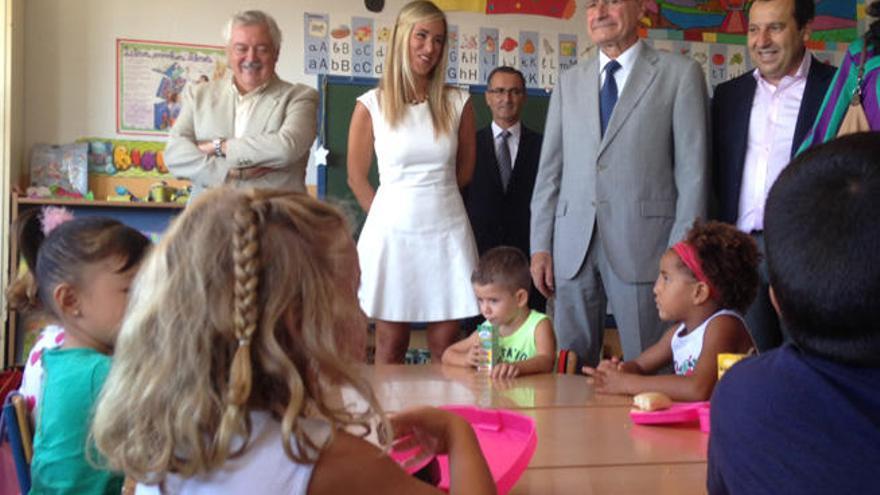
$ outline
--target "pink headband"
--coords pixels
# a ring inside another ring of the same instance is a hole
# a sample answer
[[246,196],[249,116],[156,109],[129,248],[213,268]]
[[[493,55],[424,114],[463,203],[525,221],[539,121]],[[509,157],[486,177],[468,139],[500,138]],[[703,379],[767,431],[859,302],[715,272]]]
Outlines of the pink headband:
[[709,287],[710,293],[710,297],[714,297],[717,293],[713,285],[703,272],[700,260],[696,249],[690,244],[682,241],[672,246],[672,248],[680,258],[685,265],[694,275],[697,280],[704,283]]

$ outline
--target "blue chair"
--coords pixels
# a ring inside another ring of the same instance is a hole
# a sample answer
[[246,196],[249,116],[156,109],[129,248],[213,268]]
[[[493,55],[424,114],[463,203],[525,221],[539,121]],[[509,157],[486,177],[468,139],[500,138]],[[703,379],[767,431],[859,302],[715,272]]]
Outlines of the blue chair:
[[3,404],[0,426],[0,444],[9,444],[15,467],[15,473],[17,477],[20,493],[25,494],[29,492],[31,484],[30,473],[30,464],[33,454],[32,438],[27,411],[22,394],[15,392],[9,394]]

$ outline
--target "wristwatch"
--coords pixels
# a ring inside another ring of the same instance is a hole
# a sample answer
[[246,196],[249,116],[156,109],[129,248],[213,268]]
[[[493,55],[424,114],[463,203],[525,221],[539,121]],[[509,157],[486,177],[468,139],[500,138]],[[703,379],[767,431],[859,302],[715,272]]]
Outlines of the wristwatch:
[[223,153],[222,146],[224,140],[221,138],[216,138],[212,141],[214,149],[214,156],[221,158],[225,158],[225,154]]

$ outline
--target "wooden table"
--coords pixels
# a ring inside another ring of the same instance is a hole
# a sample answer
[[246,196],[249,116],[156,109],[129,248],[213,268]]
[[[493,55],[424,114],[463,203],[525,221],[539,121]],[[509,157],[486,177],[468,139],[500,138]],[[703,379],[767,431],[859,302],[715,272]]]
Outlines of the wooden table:
[[364,367],[364,376],[369,380],[383,407],[391,411],[415,405],[430,405],[469,404],[483,407],[515,409],[606,407],[629,407],[633,401],[630,397],[595,394],[583,376],[550,374],[531,375],[511,380],[491,380],[487,375],[468,368],[429,364],[425,365],[381,365]]
[[634,425],[629,417],[631,397],[596,394],[583,376],[548,374],[530,376],[508,381],[494,381],[470,369],[437,365],[364,366],[363,374],[371,383],[380,402],[389,412],[418,405],[472,404],[482,407],[512,409],[535,419],[539,442],[528,468],[511,493],[518,495],[537,493],[544,494],[639,494],[643,493],[672,494],[705,493],[707,436],[692,426],[679,427]]

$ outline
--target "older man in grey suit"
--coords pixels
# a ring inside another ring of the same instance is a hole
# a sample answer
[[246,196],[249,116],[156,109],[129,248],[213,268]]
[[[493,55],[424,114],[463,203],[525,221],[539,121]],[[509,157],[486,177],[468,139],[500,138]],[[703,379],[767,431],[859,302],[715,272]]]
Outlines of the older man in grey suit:
[[281,33],[272,17],[260,11],[243,11],[230,18],[225,30],[228,64],[233,75],[202,84],[189,84],[184,94],[181,113],[174,125],[165,152],[165,160],[171,173],[193,181],[193,196],[206,188],[226,184],[305,191],[305,170],[311,146],[316,136],[318,95],[314,89],[301,84],[291,84],[278,78],[275,72],[281,41]]
[[708,184],[708,108],[704,75],[696,62],[678,55],[656,51],[638,39],[638,23],[644,12],[644,0],[587,0],[587,30],[599,53],[561,75],[550,101],[537,180],[532,202],[531,250],[533,280],[540,291],[549,297],[555,294],[555,323],[559,347],[572,349],[591,367],[600,360],[607,301],[611,304],[620,333],[625,358],[632,359],[660,338],[662,330],[652,292],[660,258],[669,245],[679,241],[696,217],[705,215]]

